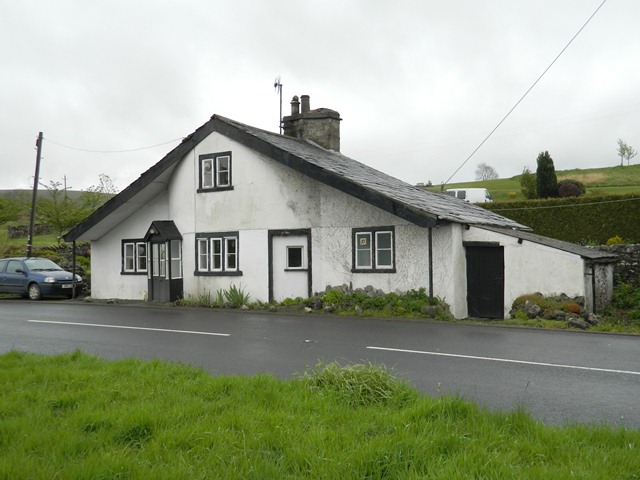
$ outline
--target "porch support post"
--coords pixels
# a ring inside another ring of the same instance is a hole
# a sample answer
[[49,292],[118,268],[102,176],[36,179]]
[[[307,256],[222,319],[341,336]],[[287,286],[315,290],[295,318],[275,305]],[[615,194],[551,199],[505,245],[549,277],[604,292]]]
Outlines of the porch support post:
[[76,244],[76,240],[73,240],[72,245],[72,298],[75,299],[76,297]]
[[432,256],[433,248],[433,240],[432,229],[430,226],[428,229],[428,254],[429,262],[428,266],[429,284],[429,294],[430,304],[433,300],[433,261]]

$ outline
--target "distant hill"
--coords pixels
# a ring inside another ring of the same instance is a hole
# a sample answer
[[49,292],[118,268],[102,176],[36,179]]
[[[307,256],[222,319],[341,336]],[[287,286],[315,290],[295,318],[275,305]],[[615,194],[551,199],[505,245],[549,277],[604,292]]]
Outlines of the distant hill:
[[[635,165],[588,169],[556,170],[557,180],[570,179],[578,180],[583,183],[587,190],[586,194],[619,194],[640,192],[640,165]],[[482,181],[447,184],[445,188],[488,188],[495,201],[521,200],[525,199],[521,192],[520,180],[521,174],[510,178]],[[427,189],[436,191],[440,190],[440,186],[435,185]]]
[[[8,190],[0,190],[0,198],[13,198],[22,199],[30,202],[32,195],[32,189],[16,189]],[[74,200],[78,198],[82,193],[82,191],[72,190],[68,190],[67,192],[70,198]],[[49,194],[48,190],[44,188],[39,188],[37,193],[38,197],[45,196]]]

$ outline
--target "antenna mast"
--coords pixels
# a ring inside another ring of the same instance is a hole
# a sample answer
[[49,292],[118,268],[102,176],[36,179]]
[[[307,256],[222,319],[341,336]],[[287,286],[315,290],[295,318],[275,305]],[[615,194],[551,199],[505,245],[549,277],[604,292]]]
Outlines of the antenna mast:
[[283,133],[282,110],[282,88],[281,77],[279,76],[275,78],[274,84],[274,88],[277,93],[279,93],[279,100],[280,104],[279,113],[279,133],[281,134]]

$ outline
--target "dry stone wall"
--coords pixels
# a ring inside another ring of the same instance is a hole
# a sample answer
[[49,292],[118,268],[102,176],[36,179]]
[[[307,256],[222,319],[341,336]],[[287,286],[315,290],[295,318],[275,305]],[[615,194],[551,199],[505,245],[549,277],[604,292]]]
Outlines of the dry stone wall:
[[640,244],[618,244],[620,245],[601,246],[597,248],[603,251],[617,255],[618,259],[614,269],[614,282],[616,283],[620,281],[632,285],[636,287],[640,287]]

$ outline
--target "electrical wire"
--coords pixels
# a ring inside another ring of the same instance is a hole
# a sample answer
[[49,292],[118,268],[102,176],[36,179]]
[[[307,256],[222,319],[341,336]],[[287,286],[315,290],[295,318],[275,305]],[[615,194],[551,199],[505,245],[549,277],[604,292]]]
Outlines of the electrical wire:
[[493,134],[519,105],[530,92],[534,88],[560,57],[564,53],[577,37],[586,27],[602,7],[603,7],[607,0],[603,0],[593,13],[549,65],[515,104],[500,121],[454,172],[442,185],[442,189],[451,180],[489,139]]
[[122,153],[126,153],[139,151],[153,148],[173,143],[179,140],[183,140],[183,137],[178,137],[178,138],[161,143],[149,146],[142,147],[130,149],[116,150],[94,150],[71,146],[56,142],[47,138],[48,137],[42,137],[48,142],[61,147],[73,150],[85,152],[90,153],[101,153],[105,154]]

